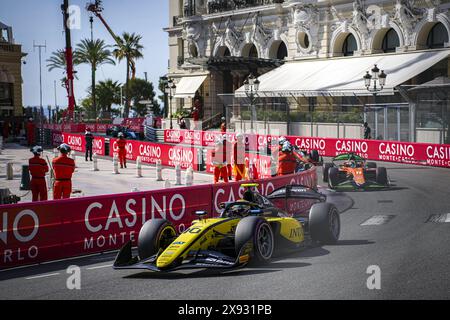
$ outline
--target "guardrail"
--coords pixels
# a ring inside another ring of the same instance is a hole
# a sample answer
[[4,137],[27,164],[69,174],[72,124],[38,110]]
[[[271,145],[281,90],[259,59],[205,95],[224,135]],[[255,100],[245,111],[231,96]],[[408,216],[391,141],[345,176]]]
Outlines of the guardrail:
[[[185,230],[195,218],[195,211],[206,210],[211,218],[218,215],[220,203],[241,197],[244,190],[239,183],[229,183],[227,184],[207,185],[131,193],[42,202],[0,206],[1,217],[0,222],[0,269],[4,269],[104,252],[118,249],[131,239],[135,244],[141,226],[148,220],[154,218],[162,218],[170,220],[179,232]],[[316,168],[298,174],[255,181],[260,184],[258,188],[261,194],[265,195],[280,187],[290,184],[301,184],[311,187],[317,186],[317,177]]]

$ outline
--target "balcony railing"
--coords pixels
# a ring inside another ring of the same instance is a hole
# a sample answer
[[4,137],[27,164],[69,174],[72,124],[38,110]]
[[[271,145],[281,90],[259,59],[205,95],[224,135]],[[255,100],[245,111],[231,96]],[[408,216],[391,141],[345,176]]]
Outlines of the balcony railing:
[[[284,0],[207,0],[207,13],[210,14],[224,12],[234,10],[238,10],[247,8],[273,4],[280,3],[284,3]],[[196,9],[196,0],[192,0],[188,2],[188,5],[184,9],[184,16],[192,16],[197,14]]]

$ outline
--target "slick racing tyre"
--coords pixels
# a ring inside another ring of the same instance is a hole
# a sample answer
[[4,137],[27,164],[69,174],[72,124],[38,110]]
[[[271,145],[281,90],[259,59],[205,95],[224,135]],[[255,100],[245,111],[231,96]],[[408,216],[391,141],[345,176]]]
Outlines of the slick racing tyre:
[[367,168],[372,168],[370,169],[377,168],[377,163],[373,162],[367,162]]
[[319,203],[312,206],[309,215],[309,231],[312,239],[322,244],[335,244],[339,240],[341,225],[340,221],[340,217],[337,208],[333,204],[327,203]]
[[253,256],[256,261],[264,263],[270,260],[274,252],[274,235],[271,226],[263,217],[251,216],[243,219],[238,223],[235,234],[235,245],[236,253],[239,254],[244,246],[250,241],[253,243]]
[[175,239],[177,235],[176,231],[172,224],[168,221],[163,219],[153,219],[146,222],[141,229],[139,233],[138,240],[138,252],[140,260],[146,259],[158,253],[159,249],[165,250],[171,243]]
[[328,174],[328,184],[331,189],[334,189],[339,183],[339,169],[335,167],[333,167],[329,169]]
[[323,166],[323,182],[328,182],[329,176],[329,169],[333,167],[334,165],[331,163],[325,163]]
[[376,182],[381,185],[387,186],[388,184],[387,171],[385,167],[378,167],[376,173]]

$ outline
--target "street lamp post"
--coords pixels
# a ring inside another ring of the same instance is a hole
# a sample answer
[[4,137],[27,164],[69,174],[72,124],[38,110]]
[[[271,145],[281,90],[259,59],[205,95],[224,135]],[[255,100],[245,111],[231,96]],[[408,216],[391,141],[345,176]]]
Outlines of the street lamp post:
[[256,119],[256,108],[255,104],[256,96],[259,90],[260,81],[252,74],[244,81],[244,88],[247,96],[250,100],[251,112],[251,130],[253,133],[254,129],[254,123]]
[[[383,90],[386,84],[386,80],[387,76],[383,69],[380,71],[376,64],[375,64],[370,73],[367,71],[363,78],[365,83],[366,88],[369,92],[373,94],[374,99],[375,111],[375,134],[378,138],[378,112],[376,106],[376,98],[377,94]],[[387,129],[385,124],[385,137]],[[386,120],[386,112],[385,115],[385,122]]]
[[168,94],[169,98],[169,102],[170,116],[169,114],[170,120],[170,129],[173,129],[172,110],[172,102],[173,94],[176,88],[176,86],[173,80],[174,79],[169,79],[165,87],[166,93]]

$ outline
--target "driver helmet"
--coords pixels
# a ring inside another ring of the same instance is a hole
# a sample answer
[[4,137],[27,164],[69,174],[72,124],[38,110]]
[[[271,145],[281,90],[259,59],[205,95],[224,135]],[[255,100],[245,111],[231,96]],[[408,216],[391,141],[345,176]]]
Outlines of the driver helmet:
[[58,150],[63,154],[68,154],[71,150],[70,146],[67,144],[64,143],[60,145],[57,149]]
[[42,151],[43,153],[43,148],[40,146],[34,146],[30,151],[35,155],[41,155]]
[[119,131],[118,136],[120,138],[124,137],[124,135],[121,131],[120,133]]

